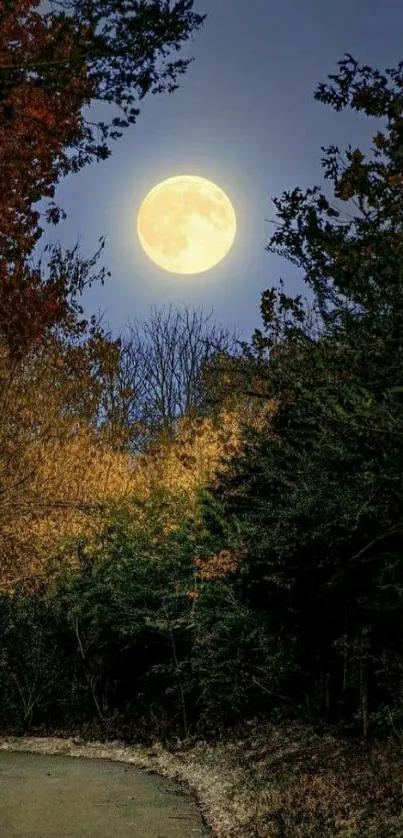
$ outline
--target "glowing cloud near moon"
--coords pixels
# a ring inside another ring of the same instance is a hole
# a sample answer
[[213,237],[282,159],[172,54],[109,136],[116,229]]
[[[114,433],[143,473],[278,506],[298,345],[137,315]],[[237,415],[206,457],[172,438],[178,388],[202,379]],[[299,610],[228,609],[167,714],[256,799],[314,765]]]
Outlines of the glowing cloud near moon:
[[167,271],[178,274],[194,274],[206,271],[216,265],[226,256],[233,244],[236,232],[236,216],[230,200],[222,190],[212,182],[202,177],[190,175],[182,175],[167,179],[156,186],[147,194],[141,205],[137,220],[137,231],[140,242],[145,252],[155,264]]

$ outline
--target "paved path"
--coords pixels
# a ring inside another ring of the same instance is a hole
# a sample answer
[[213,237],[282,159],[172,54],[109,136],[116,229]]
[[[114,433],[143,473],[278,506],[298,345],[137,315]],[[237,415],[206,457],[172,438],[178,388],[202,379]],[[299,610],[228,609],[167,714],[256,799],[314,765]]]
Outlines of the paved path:
[[190,794],[172,780],[145,773],[131,765],[104,759],[42,755],[33,753],[0,751],[0,838],[207,838],[197,806]]

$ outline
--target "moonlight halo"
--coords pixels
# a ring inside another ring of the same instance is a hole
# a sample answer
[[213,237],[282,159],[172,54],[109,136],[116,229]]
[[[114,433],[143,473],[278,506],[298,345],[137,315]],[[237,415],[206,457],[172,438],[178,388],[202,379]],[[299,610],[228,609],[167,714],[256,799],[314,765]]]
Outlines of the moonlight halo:
[[236,232],[236,217],[232,204],[222,189],[211,181],[195,175],[180,175],[164,180],[149,191],[141,204],[137,220],[137,232],[142,247],[151,260],[166,271],[179,274],[194,274],[206,271],[218,264],[225,257],[232,246]]

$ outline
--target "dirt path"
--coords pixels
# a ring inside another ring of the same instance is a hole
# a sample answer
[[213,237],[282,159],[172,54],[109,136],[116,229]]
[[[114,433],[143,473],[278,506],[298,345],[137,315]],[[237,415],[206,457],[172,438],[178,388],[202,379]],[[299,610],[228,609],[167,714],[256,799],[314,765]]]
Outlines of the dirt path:
[[1,835],[10,838],[205,838],[206,834],[198,808],[189,793],[172,780],[155,775],[147,774],[131,765],[104,759],[71,757],[20,752],[0,751],[0,807]]

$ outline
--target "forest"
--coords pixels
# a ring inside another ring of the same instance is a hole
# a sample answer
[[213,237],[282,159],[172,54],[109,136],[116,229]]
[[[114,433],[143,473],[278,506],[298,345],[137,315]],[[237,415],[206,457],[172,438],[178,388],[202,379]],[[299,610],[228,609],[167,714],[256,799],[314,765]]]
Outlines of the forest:
[[[214,742],[245,720],[309,722],[316,731],[331,730],[339,736],[370,740],[402,733],[403,717],[403,485],[403,62],[383,74],[345,55],[338,72],[318,87],[314,98],[339,112],[347,107],[379,121],[370,161],[357,149],[322,148],[324,176],[345,212],[314,186],[304,193],[297,187],[274,201],[278,217],[267,250],[300,267],[316,301],[311,307],[283,293],[283,281],[261,294],[260,322],[248,344],[198,311],[157,308],[116,340],[106,332],[98,315],[86,321],[78,299],[84,288],[105,279],[106,271],[93,272],[105,242],[91,258],[82,257],[77,246],[64,252],[59,244],[46,248],[49,263],[33,263],[31,253],[42,232],[35,201],[53,196],[59,179],[111,154],[106,143],[98,145],[81,109],[95,97],[120,104],[127,119],[114,119],[112,128],[125,128],[136,120],[131,90],[141,97],[173,89],[187,62],[167,62],[158,70],[157,57],[189,37],[203,23],[189,2],[162,4],[140,4],[135,27],[123,19],[118,43],[106,24],[100,35],[94,29],[114,4],[76,1],[74,16],[52,11],[45,25],[32,0],[6,2],[0,18],[0,140],[1,162],[0,213],[0,716],[2,733],[97,728],[104,736],[144,740],[198,737]],[[51,200],[47,218],[56,225],[64,212]],[[122,135],[102,124],[103,140]]]

